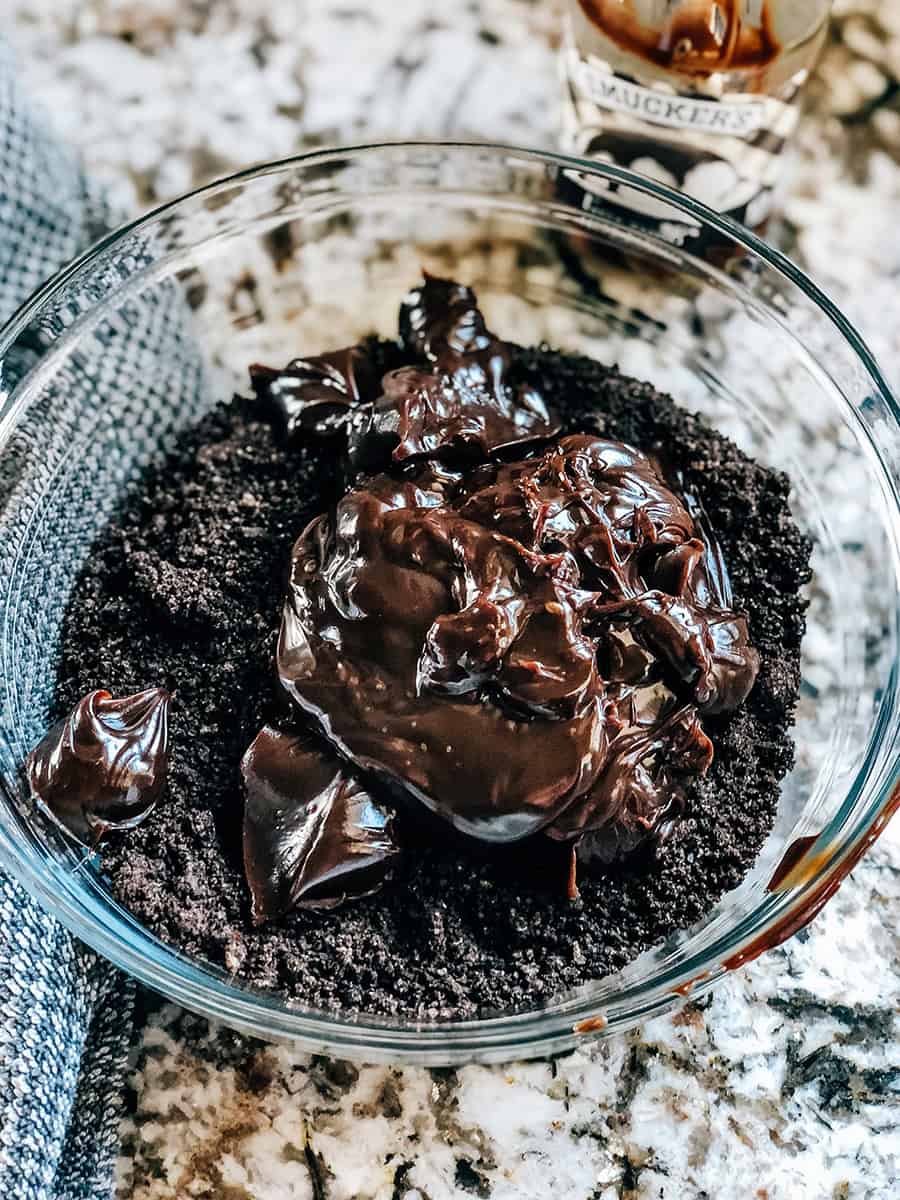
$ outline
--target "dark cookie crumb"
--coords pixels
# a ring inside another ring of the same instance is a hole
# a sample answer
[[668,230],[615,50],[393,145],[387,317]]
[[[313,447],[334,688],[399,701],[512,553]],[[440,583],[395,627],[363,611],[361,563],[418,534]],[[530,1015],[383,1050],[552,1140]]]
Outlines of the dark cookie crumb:
[[[772,825],[782,778],[792,765],[791,714],[796,703],[809,547],[789,516],[787,477],[754,464],[727,439],[650,387],[585,358],[565,357],[543,348],[520,352],[515,368],[540,384],[570,431],[597,431],[649,450],[657,445],[712,514],[732,577],[736,607],[745,609],[761,660],[760,678],[745,707],[733,717],[706,722],[716,750],[712,771],[689,793],[686,818],[663,846],[582,883],[577,902],[527,889],[451,847],[418,854],[379,895],[332,912],[296,912],[279,922],[254,930],[240,856],[242,808],[237,769],[241,755],[264,721],[279,714],[272,661],[290,545],[304,525],[331,501],[339,485],[335,452],[315,444],[288,451],[240,398],[220,407],[187,433],[163,469],[148,473],[87,562],[67,611],[57,692],[60,710],[99,685],[120,694],[157,684],[174,690],[168,795],[147,824],[107,844],[103,862],[113,895],[164,940],[236,973],[243,982],[282,990],[304,1006],[430,1018],[466,1018],[501,1009],[533,1006],[561,991],[617,969],[673,931],[697,920],[748,871]],[[377,346],[384,370],[399,363],[394,343]]]

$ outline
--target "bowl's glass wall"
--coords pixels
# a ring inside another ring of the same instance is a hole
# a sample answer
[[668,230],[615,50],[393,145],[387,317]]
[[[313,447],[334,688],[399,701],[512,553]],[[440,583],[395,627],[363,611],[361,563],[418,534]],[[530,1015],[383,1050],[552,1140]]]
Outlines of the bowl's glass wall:
[[[835,324],[813,294],[746,243],[721,270],[691,260],[676,247],[606,220],[584,216],[560,199],[561,160],[486,147],[386,147],[317,156],[278,166],[197,193],[113,240],[34,303],[0,347],[0,715],[0,853],[4,862],[87,940],[162,990],[239,1026],[347,1053],[438,1061],[548,1050],[570,1041],[573,1020],[600,1011],[615,1029],[670,1004],[673,986],[704,971],[714,981],[721,962],[803,896],[766,894],[765,884],[790,837],[821,830],[833,865],[861,838],[895,780],[896,736],[897,507],[892,482],[900,445],[894,406],[863,350]],[[790,473],[795,517],[816,541],[794,771],[785,784],[778,825],[752,875],[703,922],[627,969],[539,1012],[455,1026],[410,1028],[387,1021],[346,1021],[293,1011],[163,947],[112,903],[96,870],[35,817],[22,788],[21,759],[46,726],[53,693],[55,648],[63,612],[93,539],[142,467],[161,456],[182,427],[245,383],[249,361],[274,361],[350,343],[368,332],[394,334],[398,299],[425,268],[475,285],[490,323],[501,335],[523,343],[542,342],[611,362],[670,391],[684,406],[701,411],[757,458]]]

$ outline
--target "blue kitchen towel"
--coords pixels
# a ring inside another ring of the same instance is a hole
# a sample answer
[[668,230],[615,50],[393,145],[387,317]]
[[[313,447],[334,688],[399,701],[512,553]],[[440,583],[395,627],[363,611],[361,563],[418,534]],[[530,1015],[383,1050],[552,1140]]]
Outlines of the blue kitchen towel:
[[[112,1168],[117,1149],[126,1060],[134,1009],[134,983],[71,936],[11,880],[0,875],[0,1198],[8,1200],[108,1200],[112,1192]],[[0,320],[5,320],[34,289],[112,224],[103,197],[86,182],[73,156],[58,143],[24,98],[9,48],[0,42]]]

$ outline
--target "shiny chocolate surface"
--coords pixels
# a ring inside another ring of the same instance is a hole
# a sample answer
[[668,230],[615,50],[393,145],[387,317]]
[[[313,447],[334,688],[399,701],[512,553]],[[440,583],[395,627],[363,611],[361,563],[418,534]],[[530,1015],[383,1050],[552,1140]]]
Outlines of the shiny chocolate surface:
[[82,698],[67,717],[55,725],[26,759],[26,771],[33,796],[52,817],[78,839],[93,844],[107,831],[131,828],[149,815],[163,791],[167,767],[169,693],[157,687],[129,696],[115,699],[107,691],[95,690]]

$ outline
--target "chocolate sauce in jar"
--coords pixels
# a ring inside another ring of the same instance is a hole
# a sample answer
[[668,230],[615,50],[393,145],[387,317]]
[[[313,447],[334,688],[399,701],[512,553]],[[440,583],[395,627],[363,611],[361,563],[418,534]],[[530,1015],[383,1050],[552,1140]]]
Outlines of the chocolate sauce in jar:
[[539,396],[517,401],[505,380],[504,349],[486,330],[472,293],[448,281],[430,279],[407,299],[401,315],[401,336],[421,358],[421,390],[440,388],[447,402],[411,411],[388,375],[371,412],[385,417],[369,461],[381,454],[381,473],[363,476],[330,511],[313,520],[295,544],[277,654],[278,676],[287,694],[340,756],[471,838],[500,845],[543,834],[576,846],[581,860],[610,861],[632,850],[678,813],[685,780],[706,772],[713,754],[701,717],[735,710],[752,687],[758,666],[744,617],[728,608],[715,549],[653,459],[625,444],[583,434],[552,438],[555,423]]
[[664,69],[687,75],[708,76],[717,71],[760,71],[774,63],[782,49],[774,29],[771,2],[759,4],[758,24],[744,18],[749,7],[744,0],[696,0],[663,6],[658,22],[641,18],[637,5],[616,0],[577,0],[587,19],[624,51],[647,60]]

